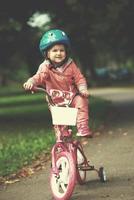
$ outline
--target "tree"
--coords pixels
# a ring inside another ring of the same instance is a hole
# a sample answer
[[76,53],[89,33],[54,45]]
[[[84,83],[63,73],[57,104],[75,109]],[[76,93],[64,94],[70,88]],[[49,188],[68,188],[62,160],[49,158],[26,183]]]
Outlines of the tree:
[[[70,37],[74,55],[78,58],[85,73],[90,71],[90,73],[93,79],[97,78],[94,68],[96,65],[96,60],[103,56],[104,61],[106,57],[114,59],[122,59],[126,60],[131,58],[133,59],[134,48],[132,43],[134,30],[132,24],[132,20],[134,16],[134,0],[100,0],[102,1],[94,0],[60,0],[56,1],[50,0],[40,0],[36,1],[32,0],[26,1],[21,1],[13,0],[9,2],[4,0],[0,8],[0,47],[2,57],[0,60],[0,65],[1,75],[4,74],[5,69],[10,69],[10,63],[14,54],[19,55],[21,59],[25,60],[29,67],[29,71],[32,75],[34,73],[41,58],[38,49],[38,43],[43,31],[49,28],[62,28]],[[51,18],[51,24],[44,27],[44,30],[32,27],[27,24],[28,20],[35,12],[44,13],[48,13]]]

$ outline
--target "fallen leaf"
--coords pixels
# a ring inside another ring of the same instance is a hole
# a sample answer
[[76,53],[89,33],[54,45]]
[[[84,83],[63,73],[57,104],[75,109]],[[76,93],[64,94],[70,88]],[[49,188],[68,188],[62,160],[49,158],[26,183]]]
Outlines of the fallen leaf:
[[21,181],[18,179],[14,179],[12,180],[7,180],[6,179],[5,184],[11,184]]
[[34,170],[33,169],[28,167],[29,168],[23,168],[18,174],[19,177],[27,177],[32,175],[33,173],[34,175]]
[[123,135],[126,136],[128,135],[128,132],[124,132]]
[[109,131],[108,134],[111,135],[113,134],[113,131]]
[[101,133],[100,132],[96,132],[95,131],[94,136],[100,136]]

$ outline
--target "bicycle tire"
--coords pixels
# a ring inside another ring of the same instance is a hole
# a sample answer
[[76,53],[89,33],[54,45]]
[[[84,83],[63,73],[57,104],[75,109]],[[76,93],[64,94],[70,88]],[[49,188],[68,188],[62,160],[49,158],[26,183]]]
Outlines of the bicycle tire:
[[85,183],[86,179],[86,171],[85,171],[79,168],[85,167],[86,165],[85,157],[83,155],[83,151],[81,146],[79,145],[76,150],[77,156],[77,182],[81,185]]
[[106,171],[105,173],[104,167],[100,167],[99,170],[98,175],[99,173],[100,181],[102,182],[106,182],[107,180],[106,175]]
[[76,170],[75,163],[72,156],[67,152],[60,152],[57,157],[56,160],[56,166],[58,167],[59,173],[59,177],[56,176],[56,173],[55,175],[53,171],[51,168],[50,181],[50,185],[52,193],[53,196],[55,200],[69,200],[73,192],[76,182]]

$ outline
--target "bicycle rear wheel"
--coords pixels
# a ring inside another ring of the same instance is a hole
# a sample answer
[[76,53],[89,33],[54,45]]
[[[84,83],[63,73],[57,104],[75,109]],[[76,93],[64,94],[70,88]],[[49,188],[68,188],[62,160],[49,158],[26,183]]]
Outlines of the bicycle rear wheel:
[[76,150],[77,156],[77,180],[80,185],[81,183],[81,185],[85,183],[86,177],[86,171],[81,169],[86,166],[85,156],[84,158],[82,147],[79,145]]
[[56,162],[56,167],[58,168],[59,172],[59,174],[57,175],[54,173],[52,169],[51,170],[50,181],[50,185],[53,196],[55,200],[66,200],[70,199],[71,196],[73,192],[76,182],[76,170],[75,163],[71,155],[67,152],[60,152],[57,157]]

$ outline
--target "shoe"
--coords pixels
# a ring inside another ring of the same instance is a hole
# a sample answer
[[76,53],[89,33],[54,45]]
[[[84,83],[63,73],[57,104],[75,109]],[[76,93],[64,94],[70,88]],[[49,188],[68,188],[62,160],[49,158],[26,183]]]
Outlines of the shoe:
[[76,135],[77,136],[89,138],[92,138],[93,136],[92,132],[87,133],[89,134],[85,133],[83,134],[78,132]]

